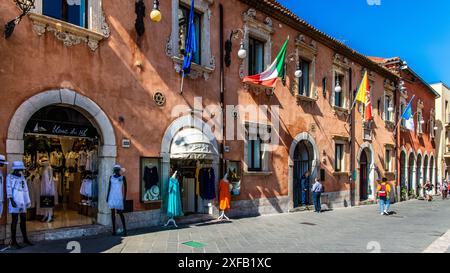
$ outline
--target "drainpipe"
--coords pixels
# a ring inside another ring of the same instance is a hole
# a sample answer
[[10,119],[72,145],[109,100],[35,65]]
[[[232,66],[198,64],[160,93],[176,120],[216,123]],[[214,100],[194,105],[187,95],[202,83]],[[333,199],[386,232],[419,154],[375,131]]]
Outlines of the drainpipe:
[[[350,197],[349,195],[350,202],[349,207],[353,206],[355,202],[353,199],[354,194],[353,193],[354,189],[353,185],[357,182],[353,180],[353,174],[356,170],[355,165],[355,133],[354,126],[355,128],[354,119],[354,115],[355,109],[351,109],[350,118],[350,159],[351,157],[350,164],[350,172],[351,170],[350,179],[349,189]],[[350,101],[354,101],[354,92],[352,89],[352,69],[350,66],[349,71],[349,79]]]
[[220,47],[220,103],[222,110],[222,136],[220,156],[220,173],[219,177],[222,177],[224,175],[225,167],[224,149],[225,147],[225,119],[226,115],[224,99],[224,93],[225,89],[224,80],[224,20],[223,5],[221,4],[219,5],[220,13],[220,19],[219,30],[220,36],[219,40],[220,44],[219,49]]

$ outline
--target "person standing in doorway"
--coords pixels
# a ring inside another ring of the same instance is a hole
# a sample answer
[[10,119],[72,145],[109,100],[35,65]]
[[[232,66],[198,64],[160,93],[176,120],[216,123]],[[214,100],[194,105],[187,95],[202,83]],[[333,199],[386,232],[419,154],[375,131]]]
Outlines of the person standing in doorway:
[[315,210],[315,212],[320,213],[321,213],[321,195],[324,191],[324,188],[319,179],[320,178],[315,178],[315,182],[312,187],[313,199]]
[[389,215],[390,199],[390,195],[391,187],[386,178],[381,179],[383,180],[379,179],[377,180],[378,184],[377,187],[377,191],[379,200],[380,208],[380,214],[383,215]]
[[441,189],[442,197],[443,200],[447,199],[448,191],[448,185],[447,181],[444,180],[441,185]]
[[307,171],[302,176],[300,180],[301,200],[300,198],[302,207],[303,206],[306,205],[309,205],[309,197],[310,177],[310,173],[311,172]]

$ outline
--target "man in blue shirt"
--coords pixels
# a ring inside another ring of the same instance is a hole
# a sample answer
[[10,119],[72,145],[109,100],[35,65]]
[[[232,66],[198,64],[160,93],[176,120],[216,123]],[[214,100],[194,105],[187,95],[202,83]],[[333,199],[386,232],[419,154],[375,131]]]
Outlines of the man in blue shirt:
[[301,205],[305,205],[309,204],[309,196],[310,180],[310,173],[311,172],[307,171],[302,176],[300,180],[301,199]]
[[315,212],[320,213],[321,213],[321,202],[320,197],[321,199],[321,195],[324,191],[324,188],[319,179],[317,178],[316,177],[315,182],[312,187],[313,199],[315,208]]

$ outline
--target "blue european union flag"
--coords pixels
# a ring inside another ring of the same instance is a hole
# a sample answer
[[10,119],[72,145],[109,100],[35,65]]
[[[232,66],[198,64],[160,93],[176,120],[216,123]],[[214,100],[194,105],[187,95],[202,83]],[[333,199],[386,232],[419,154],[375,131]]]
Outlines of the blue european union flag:
[[194,54],[197,52],[197,43],[195,30],[194,19],[194,8],[195,0],[192,0],[191,4],[190,11],[188,26],[188,31],[185,44],[186,46],[186,51],[184,59],[183,68],[183,74],[184,76],[189,75],[191,69],[191,65]]

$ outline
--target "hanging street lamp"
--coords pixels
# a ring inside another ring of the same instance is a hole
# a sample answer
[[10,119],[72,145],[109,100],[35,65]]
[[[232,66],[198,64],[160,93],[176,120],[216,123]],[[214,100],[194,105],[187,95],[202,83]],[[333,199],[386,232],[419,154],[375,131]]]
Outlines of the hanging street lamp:
[[159,9],[159,0],[154,0],[153,3],[153,8],[150,14],[150,19],[154,22],[160,22],[162,18],[162,15]]

